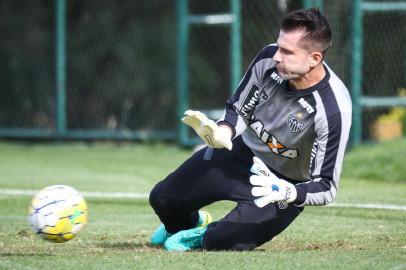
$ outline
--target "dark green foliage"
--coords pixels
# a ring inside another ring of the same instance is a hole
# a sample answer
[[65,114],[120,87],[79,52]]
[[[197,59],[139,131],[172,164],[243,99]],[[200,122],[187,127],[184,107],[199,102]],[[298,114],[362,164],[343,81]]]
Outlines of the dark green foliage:
[[406,152],[406,140],[396,140],[379,144],[368,144],[353,148],[347,155],[345,159],[343,173],[343,177],[353,179],[363,179],[376,181],[395,182],[401,182],[406,183],[406,169],[404,156]]

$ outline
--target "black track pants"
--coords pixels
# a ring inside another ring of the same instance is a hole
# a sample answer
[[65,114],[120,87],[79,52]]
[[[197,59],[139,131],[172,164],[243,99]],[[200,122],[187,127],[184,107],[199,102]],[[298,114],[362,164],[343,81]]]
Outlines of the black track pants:
[[290,204],[287,208],[281,210],[277,203],[271,204],[259,209],[252,201],[256,198],[251,195],[251,186],[249,180],[253,154],[243,142],[240,136],[233,140],[233,147],[232,151],[224,149],[203,148],[188,159],[177,169],[154,187],[150,194],[150,203],[156,213],[165,226],[168,232],[172,233],[195,227],[198,220],[198,209],[217,201],[226,200],[237,202],[237,206],[222,219],[209,225],[203,239],[203,248],[207,250],[251,250],[270,240],[285,229],[300,213],[303,209]]

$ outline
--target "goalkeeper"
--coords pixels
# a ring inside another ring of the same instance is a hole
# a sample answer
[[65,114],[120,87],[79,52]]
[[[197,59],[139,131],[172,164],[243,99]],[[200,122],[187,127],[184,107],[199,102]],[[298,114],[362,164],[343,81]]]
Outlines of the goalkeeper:
[[[173,172],[155,186],[150,194],[150,203],[162,223],[152,235],[151,241],[152,245],[162,245],[169,251],[184,251],[193,249],[216,250],[251,250],[269,241],[288,227],[307,205],[326,205],[332,202],[336,194],[345,150],[351,123],[351,101],[347,90],[343,83],[323,60],[332,42],[331,30],[325,17],[316,8],[291,12],[283,18],[277,43],[266,46],[255,58],[244,75],[235,93],[227,101],[224,115],[217,123],[207,118],[202,112],[187,110],[182,120],[194,130],[208,146],[198,151]],[[235,201],[237,206],[223,218],[211,223],[211,216],[200,208],[221,200]]]

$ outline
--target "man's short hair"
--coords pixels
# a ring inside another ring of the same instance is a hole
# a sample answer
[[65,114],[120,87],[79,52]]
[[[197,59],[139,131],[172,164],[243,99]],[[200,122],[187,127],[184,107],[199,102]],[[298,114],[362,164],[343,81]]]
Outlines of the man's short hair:
[[285,32],[289,32],[301,30],[304,30],[305,33],[302,39],[306,48],[310,50],[316,50],[322,52],[323,56],[327,50],[331,47],[332,43],[332,32],[328,22],[325,16],[316,8],[311,8],[309,9],[305,9],[297,10],[287,14],[283,19],[281,23],[281,30]]

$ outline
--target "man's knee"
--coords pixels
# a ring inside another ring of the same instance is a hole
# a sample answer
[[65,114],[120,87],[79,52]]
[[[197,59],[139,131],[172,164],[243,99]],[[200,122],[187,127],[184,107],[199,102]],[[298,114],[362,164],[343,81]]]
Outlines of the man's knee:
[[156,212],[165,207],[166,203],[163,194],[163,189],[162,187],[163,183],[161,182],[155,185],[155,186],[151,191],[149,195],[149,202],[152,207]]
[[166,187],[166,183],[165,180],[158,183],[151,191],[149,195],[149,202],[152,207],[158,215],[161,213],[167,213],[168,211],[172,212],[176,212],[177,210],[184,209],[185,205],[188,205],[183,203],[184,199],[177,194],[169,193]]

